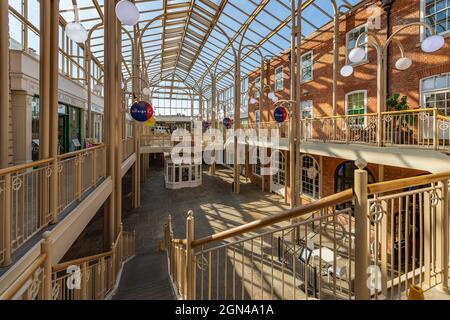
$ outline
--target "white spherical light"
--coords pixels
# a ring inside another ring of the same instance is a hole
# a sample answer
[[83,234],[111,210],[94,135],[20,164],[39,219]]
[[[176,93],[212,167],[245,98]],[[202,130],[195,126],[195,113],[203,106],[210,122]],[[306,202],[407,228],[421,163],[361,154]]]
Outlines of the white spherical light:
[[127,25],[132,26],[136,25],[139,21],[140,17],[140,13],[138,8],[137,8],[135,4],[127,0],[122,0],[117,3],[116,8],[116,15],[117,17],[123,25]]
[[397,60],[396,64],[396,68],[399,70],[403,71],[409,69],[412,65],[412,61],[411,59],[406,57],[403,57],[398,60]]
[[150,89],[148,88],[144,88],[143,90],[143,94],[146,95],[150,95]]
[[249,102],[251,105],[252,103],[252,105],[257,103],[256,99],[255,98],[251,98]]
[[275,93],[273,92],[269,92],[268,97],[269,99],[273,100],[275,96]]
[[435,52],[439,50],[443,47],[445,43],[445,39],[442,36],[438,35],[434,35],[427,38],[423,41],[421,45],[422,49],[425,53],[431,53]]
[[365,58],[366,56],[366,52],[363,48],[359,47],[357,47],[350,51],[349,56],[349,60],[354,63],[358,63],[362,62]]
[[100,84],[95,84],[93,90],[96,92],[101,92],[103,88],[104,87]]
[[346,77],[348,77],[352,75],[354,71],[354,70],[353,66],[349,65],[347,65],[343,67],[342,68],[340,72],[341,76]]
[[66,35],[73,41],[77,43],[85,43],[88,38],[88,34],[86,28],[78,22],[71,22],[66,25],[65,30]]

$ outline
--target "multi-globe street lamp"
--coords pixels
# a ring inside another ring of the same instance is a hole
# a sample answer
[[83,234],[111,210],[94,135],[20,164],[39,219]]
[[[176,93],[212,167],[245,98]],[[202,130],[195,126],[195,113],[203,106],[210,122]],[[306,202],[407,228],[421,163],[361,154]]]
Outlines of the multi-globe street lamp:
[[[378,146],[382,146],[382,112],[386,111],[387,80],[385,76],[387,72],[388,54],[389,48],[391,43],[395,43],[398,47],[400,51],[400,57],[396,62],[396,68],[401,71],[409,69],[412,65],[412,60],[405,55],[405,51],[402,44],[396,37],[399,33],[408,28],[415,26],[423,27],[430,32],[431,36],[425,38],[421,43],[422,51],[426,53],[430,53],[438,51],[444,46],[445,42],[443,37],[436,34],[433,28],[424,22],[414,22],[403,26],[396,30],[384,43],[378,34],[372,31],[363,32],[357,39],[355,48],[351,50],[348,56],[349,61],[356,64],[361,63],[366,57],[366,51],[363,47],[361,41],[365,36],[367,39],[367,44],[375,48],[377,53],[377,138]],[[348,77],[352,75],[354,71],[354,67],[348,63],[341,70],[342,77]]]

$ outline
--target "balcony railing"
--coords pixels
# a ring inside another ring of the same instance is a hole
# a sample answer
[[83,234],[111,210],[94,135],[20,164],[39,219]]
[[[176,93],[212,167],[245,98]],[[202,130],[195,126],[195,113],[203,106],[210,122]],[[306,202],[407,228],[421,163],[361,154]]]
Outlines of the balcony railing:
[[58,178],[60,189],[58,207],[58,212],[62,212],[76,201],[80,201],[83,195],[87,190],[96,186],[100,179],[104,178],[106,174],[106,152],[104,145],[88,149],[87,149],[59,156],[59,174]]
[[344,116],[326,117],[309,119],[302,119],[301,132],[302,140],[308,142],[360,144],[383,146],[403,146],[447,151],[450,150],[450,118],[439,115],[437,109],[415,109],[410,110],[387,112],[383,112],[380,119],[378,114],[346,115]]
[[134,142],[135,142],[134,138],[129,138],[122,140],[123,152],[122,162],[126,160],[135,153],[135,149]]
[[[3,221],[0,225],[0,265],[7,265],[11,263],[11,255],[27,241],[51,223],[55,223],[62,212],[77,201],[81,200],[82,196],[91,189],[96,187],[99,181],[106,176],[105,165],[105,146],[98,146],[93,148],[79,151],[59,156],[57,163],[52,159],[44,160],[0,170],[0,217]],[[52,188],[52,183],[57,183],[58,192]],[[56,170],[58,179],[53,180]]]
[[191,212],[188,216],[185,239],[174,239],[171,218],[165,228],[165,240],[171,278],[180,299],[224,300],[239,299],[301,299],[405,299],[407,291],[414,285],[427,290],[440,284],[448,289],[449,263],[449,193],[450,173],[410,178],[367,186],[367,182],[355,184],[355,190],[347,190],[296,209],[289,211],[199,239],[194,238],[194,218]]
[[143,135],[145,136],[141,136],[141,147],[162,148],[172,148],[174,144],[172,141],[172,139],[171,135]]
[[280,138],[288,138],[289,136],[289,123],[287,122],[282,123],[272,122],[261,122],[259,123],[251,123],[243,125],[241,129],[246,130],[255,130],[255,131],[257,135],[261,134],[259,130],[264,129],[267,131],[267,136],[271,137],[271,130],[278,130]]
[[111,251],[94,256],[75,260],[52,266],[51,262],[52,248],[53,243],[48,234],[45,234],[40,255],[22,275],[4,292],[0,296],[0,300],[97,300],[104,299],[107,295],[111,293],[117,281],[123,263],[135,254],[135,233],[121,231],[117,237],[116,241],[112,246]]

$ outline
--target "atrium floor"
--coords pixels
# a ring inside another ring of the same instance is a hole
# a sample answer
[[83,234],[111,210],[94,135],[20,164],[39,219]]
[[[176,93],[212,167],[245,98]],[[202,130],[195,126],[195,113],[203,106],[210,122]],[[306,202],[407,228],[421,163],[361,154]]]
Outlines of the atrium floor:
[[164,183],[164,175],[162,167],[151,167],[150,177],[142,186],[142,207],[124,214],[124,230],[136,230],[136,257],[126,264],[119,287],[114,299],[169,299],[173,297],[168,276],[166,254],[159,252],[159,244],[163,237],[164,226],[167,222],[169,214],[172,215],[175,238],[185,238],[186,215],[189,210],[193,210],[195,221],[195,237],[199,238],[250,222],[257,219],[284,211],[288,208],[281,196],[268,193],[262,194],[260,189],[242,179],[241,194],[235,195],[231,193],[232,171],[224,168],[218,168],[216,176],[211,176],[206,168],[204,171],[202,187],[193,189],[171,190],[166,189]]

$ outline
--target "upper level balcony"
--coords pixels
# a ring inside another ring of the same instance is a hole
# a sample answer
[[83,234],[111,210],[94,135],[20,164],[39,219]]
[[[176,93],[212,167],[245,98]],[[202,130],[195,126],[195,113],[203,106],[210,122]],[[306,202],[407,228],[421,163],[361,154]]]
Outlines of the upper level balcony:
[[450,118],[440,115],[437,109],[415,109],[413,110],[383,112],[380,116],[376,113],[369,114],[314,118],[310,119],[302,119],[301,124],[301,137],[303,142],[328,143],[363,144],[372,146],[385,147],[402,147],[435,150],[450,153]]

